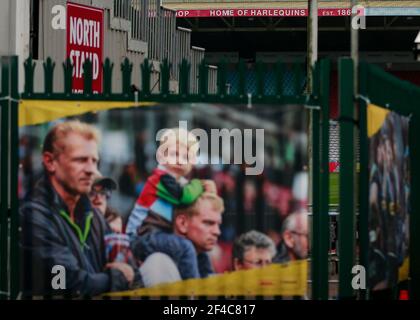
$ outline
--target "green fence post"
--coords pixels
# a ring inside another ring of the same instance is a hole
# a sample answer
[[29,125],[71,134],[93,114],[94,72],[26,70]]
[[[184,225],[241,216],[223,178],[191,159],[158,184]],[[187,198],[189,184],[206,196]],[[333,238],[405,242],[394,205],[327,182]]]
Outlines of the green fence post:
[[12,97],[10,113],[10,163],[10,197],[11,201],[10,220],[10,299],[16,299],[18,295],[20,286],[19,277],[20,279],[19,254],[19,243],[20,239],[19,234],[19,217],[18,180],[19,156],[18,152],[19,148],[18,127],[18,101],[19,97],[18,86],[18,56],[13,56],[10,61],[11,71],[11,99]]
[[[358,232],[359,234],[359,264],[365,267],[367,277],[369,273],[368,266],[369,238],[369,213],[368,209],[369,187],[369,147],[367,127],[367,102],[363,99],[359,99],[359,122],[360,120],[359,141],[360,148],[359,155],[360,164],[359,181],[359,228]],[[361,95],[366,96],[367,92],[367,78],[368,76],[366,64],[361,63],[359,67],[359,90]],[[360,298],[365,300],[368,299],[368,290],[361,290]]]
[[[312,187],[311,185],[312,193],[312,237],[311,242],[312,246],[311,253],[311,267],[312,289],[312,299],[321,299],[320,291],[322,286],[321,267],[319,263],[320,259],[320,240],[321,234],[319,234],[320,200],[320,141],[320,110],[315,108],[311,110],[311,123],[312,145]],[[319,74],[319,63],[317,63],[314,70],[315,72],[313,79],[314,79],[314,83],[318,84],[320,79]],[[314,90],[313,95],[315,96],[319,94],[319,90]]]
[[83,84],[84,86],[83,92],[86,98],[92,95],[93,90],[92,86],[93,78],[93,65],[91,61],[90,60],[86,60],[83,65],[83,76],[84,80]]
[[410,281],[409,285],[410,291],[410,300],[420,300],[420,231],[420,197],[418,196],[420,191],[420,169],[418,164],[420,157],[420,142],[418,134],[418,131],[420,127],[420,123],[419,112],[417,111],[412,116],[410,123],[409,139],[410,151],[411,188],[411,201],[410,224],[410,245],[409,250],[410,264],[409,269]]
[[132,75],[133,65],[129,60],[128,58],[125,58],[123,63],[121,64],[122,80],[122,91],[123,95],[127,96],[130,95],[131,87],[131,80]]
[[24,92],[26,96],[30,96],[33,94],[34,90],[34,77],[35,63],[31,57],[27,58],[24,63],[25,79]]
[[330,119],[330,60],[321,60],[321,93],[320,98],[321,102],[322,124],[322,132],[321,173],[321,191],[320,206],[321,210],[320,219],[320,232],[322,236],[320,248],[320,265],[321,267],[320,274],[322,281],[320,296],[321,299],[327,300],[329,296],[329,264],[328,258],[330,242],[330,229],[329,206],[329,167]]
[[321,175],[320,188],[321,192],[320,197],[320,210],[318,231],[320,235],[319,244],[319,278],[320,276],[319,298],[323,300],[327,300],[329,296],[329,285],[328,283],[329,273],[328,254],[330,241],[329,208],[329,131],[330,127],[329,123],[330,117],[330,107],[329,103],[330,91],[330,60],[321,60],[320,65],[320,90],[321,112],[322,120],[321,135],[322,139],[321,146]]
[[170,74],[170,70],[171,66],[168,61],[168,59],[164,59],[160,66],[161,70],[161,93],[164,97],[165,96],[169,95],[169,90]]
[[352,286],[352,268],[354,264],[355,250],[355,190],[354,139],[354,104],[353,61],[348,58],[343,58],[339,60],[339,95],[340,117],[340,172],[339,193],[340,205],[339,226],[338,224],[339,234],[339,298],[343,299],[354,298],[354,292]]
[[203,97],[206,97],[208,94],[209,78],[208,80],[209,74],[209,68],[204,59],[203,59],[200,65],[199,66],[199,95]]
[[62,64],[63,68],[64,76],[64,92],[66,96],[67,96],[71,95],[72,91],[72,78],[73,66],[70,58],[67,58],[65,62]]
[[[328,273],[329,224],[329,217],[328,213],[329,209],[329,94],[330,64],[328,60],[322,60],[316,64],[314,71],[313,83],[313,91],[312,95],[320,100],[321,111],[317,110],[312,110],[312,155],[313,159],[312,188],[313,222],[312,231],[312,289],[313,299],[322,300],[327,300],[329,296]],[[319,121],[322,115],[322,122]]]
[[45,94],[50,96],[53,92],[54,74],[55,64],[49,56],[46,61],[43,63],[44,73],[44,77],[45,81],[44,82],[44,86]]
[[183,59],[179,67],[180,68],[179,91],[180,95],[185,96],[189,95],[190,89],[190,72],[191,66],[186,59]]
[[142,86],[142,94],[146,97],[148,97],[151,93],[150,83],[151,79],[151,64],[149,64],[149,60],[147,59],[145,59],[141,65],[140,68],[141,68],[142,82],[141,80]]
[[8,226],[9,204],[9,185],[8,181],[9,171],[8,163],[9,137],[9,100],[4,98],[9,96],[11,79],[10,74],[10,57],[1,57],[1,86],[0,99],[1,123],[1,144],[2,156],[0,160],[0,173],[1,181],[0,204],[0,299],[2,300],[7,299],[9,290],[8,285]]
[[114,64],[112,63],[111,62],[109,58],[106,58],[104,63],[103,66],[103,91],[104,95],[110,95],[112,92],[112,76]]

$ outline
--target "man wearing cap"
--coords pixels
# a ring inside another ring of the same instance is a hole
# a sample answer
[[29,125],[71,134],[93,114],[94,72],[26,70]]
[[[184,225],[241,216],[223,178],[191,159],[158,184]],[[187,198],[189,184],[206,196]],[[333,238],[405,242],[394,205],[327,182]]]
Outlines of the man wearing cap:
[[112,192],[117,188],[117,184],[113,179],[108,177],[98,176],[93,183],[91,192],[89,193],[89,197],[93,206],[98,209],[104,214],[105,214],[107,207],[107,200],[109,200]]
[[99,133],[90,125],[76,121],[62,122],[52,128],[44,140],[42,157],[45,174],[27,196],[20,209],[22,262],[22,287],[24,296],[52,295],[92,296],[111,291],[121,291],[128,290],[135,277],[135,272],[129,264],[120,262],[107,263],[105,253],[105,244],[104,237],[109,228],[102,214],[92,207],[87,195],[91,190],[99,160],[98,151]]
[[112,191],[117,189],[117,183],[112,178],[99,175],[94,181],[89,196],[92,206],[100,211],[104,216],[109,226],[106,230],[104,240],[105,242],[106,260],[111,263],[118,262],[122,262],[130,265],[135,271],[135,277],[133,283],[133,287],[139,287],[143,286],[141,276],[138,270],[138,265],[132,253],[130,246],[129,237],[124,232],[122,217],[116,210],[108,206],[108,201],[111,197]]
[[112,208],[108,206],[108,200],[110,199],[112,192],[117,189],[117,184],[111,177],[106,177],[98,176],[95,180],[92,186],[92,189],[89,194],[89,198],[93,207],[97,209],[104,215],[106,220],[113,231],[117,233],[122,233],[124,229],[123,226],[123,221],[121,215],[117,211]]

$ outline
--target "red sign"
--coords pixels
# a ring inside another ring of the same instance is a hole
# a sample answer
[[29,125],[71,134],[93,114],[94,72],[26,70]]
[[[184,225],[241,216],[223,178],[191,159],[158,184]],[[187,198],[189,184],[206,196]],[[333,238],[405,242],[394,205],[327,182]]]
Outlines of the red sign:
[[92,77],[93,75],[92,89],[94,93],[102,93],[102,80],[103,74],[102,70],[103,52],[104,26],[104,10],[96,8],[73,3],[67,3],[67,23],[66,34],[67,52],[66,56],[71,59],[73,66],[73,82],[72,86],[73,92],[83,92],[84,86],[83,64],[87,60],[92,61]]
[[[308,16],[308,9],[277,8],[273,9],[260,9],[257,8],[253,9],[217,9],[195,10],[178,10],[176,15],[180,18],[197,17],[304,17]],[[318,10],[318,16],[351,16],[351,9],[324,8]],[[360,12],[359,14],[364,14]]]

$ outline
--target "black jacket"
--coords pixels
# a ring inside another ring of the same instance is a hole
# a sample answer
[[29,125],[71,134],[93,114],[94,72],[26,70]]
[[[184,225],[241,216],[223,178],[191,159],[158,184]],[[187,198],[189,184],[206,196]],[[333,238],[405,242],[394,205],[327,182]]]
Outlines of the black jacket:
[[288,249],[285,244],[284,241],[281,241],[277,248],[277,253],[273,259],[273,263],[286,263],[290,261],[291,260],[288,251]]
[[[80,230],[71,223],[68,217],[66,206],[46,177],[38,181],[33,191],[21,205],[20,212],[21,237],[20,238],[22,266],[22,288],[24,296],[53,295],[73,295],[92,296],[111,291],[122,291],[128,289],[128,283],[122,273],[115,269],[105,269],[106,262],[105,257],[104,236],[107,229],[106,221],[100,213],[90,207],[90,202],[86,196],[82,196],[75,210],[75,220]],[[52,267],[58,265],[65,267],[65,290],[53,289],[52,280],[57,275],[52,273]]]

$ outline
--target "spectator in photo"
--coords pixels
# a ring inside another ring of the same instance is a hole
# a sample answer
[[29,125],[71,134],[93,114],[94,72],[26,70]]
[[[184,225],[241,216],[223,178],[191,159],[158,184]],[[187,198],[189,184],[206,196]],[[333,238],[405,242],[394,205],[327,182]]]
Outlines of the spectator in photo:
[[266,235],[257,231],[253,230],[243,234],[236,239],[233,245],[232,253],[233,267],[234,271],[251,269],[263,267],[271,264],[272,260],[276,253],[276,249],[273,240]]
[[196,136],[181,127],[165,130],[156,154],[159,165],[147,180],[143,190],[136,202],[128,221],[127,232],[131,236],[133,252],[138,260],[143,261],[153,252],[164,252],[168,254],[179,263],[179,269],[182,279],[199,278],[200,274],[198,266],[195,262],[195,252],[191,241],[173,233],[173,217],[174,209],[179,206],[188,206],[195,202],[204,191],[209,182],[193,179],[188,182],[187,178],[194,166],[198,150],[198,142]]
[[147,217],[148,223],[152,220],[162,220],[166,222],[170,229],[171,226],[174,208],[179,205],[191,205],[200,195],[204,191],[202,183],[197,179],[193,179],[189,182],[186,178],[193,169],[197,154],[198,148],[198,142],[196,136],[184,129],[178,128],[173,128],[165,131],[160,141],[160,145],[156,153],[156,158],[159,164],[148,178],[143,189],[138,198],[128,220],[127,233],[131,236],[139,235],[144,221]]
[[183,259],[180,251],[176,243],[172,242],[167,242],[159,245],[165,250],[153,251],[151,246],[139,249],[149,251],[146,259],[140,268],[142,278],[146,287],[150,287],[159,284],[172,282],[182,280],[180,272],[181,268],[190,268],[192,264],[197,264],[199,272],[200,278],[205,278],[214,273],[208,253],[216,246],[220,233],[220,226],[224,209],[223,200],[213,192],[204,192],[195,203],[188,207],[178,208],[175,211],[173,233],[191,242],[195,255],[194,257],[195,261]]
[[105,213],[105,218],[106,220],[113,232],[118,233],[124,233],[124,225],[122,217],[119,213],[119,212],[114,209],[110,207],[108,207]]
[[[105,246],[104,237],[108,227],[102,213],[92,207],[87,195],[91,190],[98,167],[99,158],[98,153],[99,133],[93,126],[77,121],[69,121],[55,125],[49,132],[44,140],[42,156],[44,175],[24,201],[20,209],[20,217],[22,232],[20,239],[23,259],[23,296],[48,295],[61,295],[65,294],[94,296],[111,291],[121,291],[129,289],[136,273],[130,265],[123,263],[107,263],[105,255]],[[54,266],[63,266],[65,271],[65,283],[58,286],[53,286]]]
[[93,183],[92,188],[89,194],[89,197],[93,206],[99,210],[100,210],[102,214],[105,214],[107,207],[107,202],[111,196],[113,191],[117,189],[117,185],[115,181],[111,178],[105,177],[98,175],[96,179],[95,179]]
[[[111,178],[98,175],[94,182],[89,196],[92,206],[100,211],[105,217],[108,227],[105,233],[104,241],[105,241],[106,260],[110,263],[118,262],[122,262],[130,265],[135,270],[139,269],[131,250],[129,238],[124,232],[123,221],[121,215],[114,209],[108,205],[108,201],[112,195],[112,191],[117,189],[117,183]],[[142,285],[140,274],[136,271],[136,276],[133,282],[133,287],[137,287]]]
[[95,180],[93,184],[91,192],[89,193],[89,197],[93,207],[99,210],[104,216],[106,220],[111,228],[113,232],[119,233],[123,233],[123,221],[121,215],[114,209],[108,206],[108,201],[111,196],[113,191],[117,189],[117,184],[112,178],[99,176]]
[[278,253],[272,261],[278,263],[283,263],[296,260],[306,259],[308,255],[309,242],[308,239],[308,223],[307,214],[303,211],[300,211],[291,213],[287,216],[282,225],[282,230],[281,232],[282,240],[279,246]]

